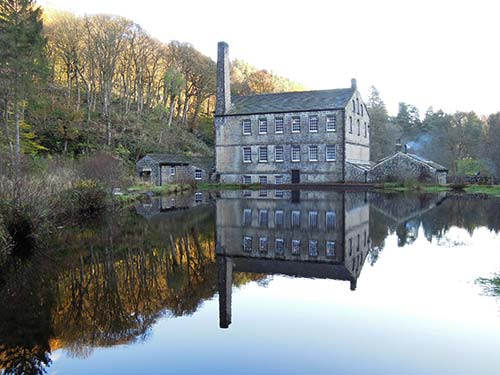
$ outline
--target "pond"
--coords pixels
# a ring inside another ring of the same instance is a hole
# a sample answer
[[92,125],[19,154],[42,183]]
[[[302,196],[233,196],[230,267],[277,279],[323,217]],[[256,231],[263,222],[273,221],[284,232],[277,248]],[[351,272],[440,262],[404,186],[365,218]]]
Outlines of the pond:
[[0,277],[0,368],[6,374],[167,374],[195,373],[212,374],[500,374],[500,300],[477,279],[490,278],[500,270],[500,200],[442,194],[405,195],[398,193],[264,190],[204,192],[152,199],[84,226],[63,228],[54,234],[46,251],[23,260],[10,260],[2,266]]

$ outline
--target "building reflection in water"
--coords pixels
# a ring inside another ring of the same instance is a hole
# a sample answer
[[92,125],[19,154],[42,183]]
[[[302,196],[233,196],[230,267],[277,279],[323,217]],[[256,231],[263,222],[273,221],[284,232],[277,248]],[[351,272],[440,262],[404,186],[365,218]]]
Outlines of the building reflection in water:
[[262,191],[232,191],[222,192],[216,203],[216,248],[218,272],[220,327],[227,328],[231,322],[231,293],[233,272],[261,273],[270,275],[279,274],[297,277],[330,279],[350,281],[350,290],[355,290],[361,270],[370,248],[369,231],[369,206],[366,192],[350,193],[327,191]]

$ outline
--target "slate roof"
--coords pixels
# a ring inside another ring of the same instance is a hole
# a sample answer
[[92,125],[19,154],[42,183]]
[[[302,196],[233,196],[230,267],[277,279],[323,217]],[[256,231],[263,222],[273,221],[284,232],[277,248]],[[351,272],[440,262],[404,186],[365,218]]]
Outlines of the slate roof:
[[446,171],[447,173],[448,169],[447,168],[433,161],[425,159],[415,154],[407,153],[401,152],[403,151],[398,151],[398,152],[392,155],[386,157],[380,160],[375,164],[378,165],[393,157],[394,157],[399,154],[404,155],[413,159],[418,162],[423,163],[431,167],[432,168],[436,169],[436,171]]
[[322,90],[295,92],[277,93],[246,96],[236,96],[232,98],[231,107],[226,115],[261,114],[283,112],[288,112],[318,110],[339,109],[345,108],[355,91],[353,88],[344,88],[345,89]]
[[369,161],[360,161],[350,160],[346,160],[346,163],[348,163],[364,171],[369,172],[374,165],[375,164]]
[[144,157],[149,157],[156,161],[160,164],[175,165],[193,165],[204,169],[208,171],[212,170],[214,166],[213,158],[207,157],[188,157],[179,155],[167,154],[148,154]]

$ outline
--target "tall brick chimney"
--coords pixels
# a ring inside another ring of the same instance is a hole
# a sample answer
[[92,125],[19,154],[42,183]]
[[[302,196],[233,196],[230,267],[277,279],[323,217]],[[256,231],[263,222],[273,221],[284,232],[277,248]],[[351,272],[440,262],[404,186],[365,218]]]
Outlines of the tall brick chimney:
[[215,115],[224,115],[229,109],[231,105],[230,82],[230,65],[229,61],[228,44],[224,42],[219,42],[218,45],[217,72],[216,95],[216,102]]
[[352,78],[351,81],[351,88],[356,90],[357,88],[357,82],[356,78]]

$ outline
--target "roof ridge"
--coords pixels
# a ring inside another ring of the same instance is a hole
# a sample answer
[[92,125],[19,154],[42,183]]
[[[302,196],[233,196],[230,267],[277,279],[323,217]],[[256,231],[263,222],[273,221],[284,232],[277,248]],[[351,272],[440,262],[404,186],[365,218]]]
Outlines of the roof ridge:
[[269,93],[265,93],[246,95],[235,95],[232,97],[237,98],[243,98],[261,96],[285,95],[290,94],[314,93],[325,92],[337,91],[344,90],[355,90],[349,87],[347,88],[325,89],[316,90],[312,90],[290,91],[283,92]]

